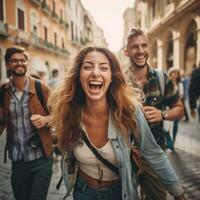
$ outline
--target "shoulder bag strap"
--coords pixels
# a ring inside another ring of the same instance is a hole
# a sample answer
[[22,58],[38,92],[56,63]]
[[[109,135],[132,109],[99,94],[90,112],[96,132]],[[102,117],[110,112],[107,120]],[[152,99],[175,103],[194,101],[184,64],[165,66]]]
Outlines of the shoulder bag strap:
[[45,104],[44,97],[41,85],[41,82],[39,80],[35,80],[35,87],[37,96],[43,108],[48,115],[49,113],[49,112]]
[[111,170],[118,175],[119,175],[119,171],[118,167],[117,167],[101,156],[96,149],[92,146],[87,137],[84,133],[83,135],[83,139],[84,141],[90,149],[94,154],[98,160],[99,160],[106,166]]

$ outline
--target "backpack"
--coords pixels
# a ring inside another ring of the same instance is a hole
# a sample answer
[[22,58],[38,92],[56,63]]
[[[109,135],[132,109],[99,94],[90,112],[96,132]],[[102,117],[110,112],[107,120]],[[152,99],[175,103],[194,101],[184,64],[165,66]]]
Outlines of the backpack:
[[[40,103],[47,114],[49,114],[49,112],[47,106],[45,104],[44,97],[41,85],[41,82],[40,81],[36,79],[35,82],[35,87],[37,96],[40,102]],[[5,89],[6,84],[5,84],[1,86],[0,89],[0,105],[3,105],[4,103],[6,88]]]
[[159,69],[154,69],[155,72],[158,80],[159,82],[160,87],[162,96],[162,99],[164,97],[165,89],[165,83],[164,74],[163,70]]

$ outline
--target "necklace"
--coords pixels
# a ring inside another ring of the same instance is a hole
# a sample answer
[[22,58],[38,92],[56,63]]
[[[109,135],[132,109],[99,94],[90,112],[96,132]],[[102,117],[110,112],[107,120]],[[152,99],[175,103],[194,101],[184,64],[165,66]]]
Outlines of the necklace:
[[98,182],[100,183],[103,179],[103,170],[100,165],[101,164],[97,164],[98,174],[99,178],[98,176]]

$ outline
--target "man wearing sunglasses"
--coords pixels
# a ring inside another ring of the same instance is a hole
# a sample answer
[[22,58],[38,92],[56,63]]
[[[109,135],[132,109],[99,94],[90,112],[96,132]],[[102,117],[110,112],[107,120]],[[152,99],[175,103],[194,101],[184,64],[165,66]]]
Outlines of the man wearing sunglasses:
[[[6,129],[6,153],[8,149],[9,157],[12,162],[12,169],[11,182],[15,200],[28,200],[30,199],[45,200],[47,195],[52,173],[52,151],[51,138],[48,125],[50,118],[48,113],[40,101],[36,91],[35,84],[36,80],[27,75],[27,71],[29,64],[29,55],[23,47],[15,46],[6,49],[5,59],[6,67],[10,75],[10,82],[2,85],[0,91],[0,134]],[[42,82],[39,82],[45,105],[46,107],[50,91],[47,85]]]

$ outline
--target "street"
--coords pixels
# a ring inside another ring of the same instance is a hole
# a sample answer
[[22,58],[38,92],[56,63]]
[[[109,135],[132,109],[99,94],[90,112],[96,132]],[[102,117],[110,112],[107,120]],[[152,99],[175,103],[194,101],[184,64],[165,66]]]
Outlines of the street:
[[[192,120],[188,123],[181,121],[179,125],[179,129],[175,146],[175,152],[166,152],[177,174],[180,178],[183,184],[185,191],[185,195],[187,198],[187,200],[200,200],[200,147],[199,149],[200,141],[200,125],[198,120]],[[5,135],[0,138],[0,161],[1,159],[0,168],[0,200],[14,200],[10,183],[10,160],[5,165],[3,162],[3,151],[5,143]],[[49,191],[48,195],[47,200],[61,200],[65,195],[65,189],[63,184],[58,192],[56,189],[56,185],[60,177],[60,172],[59,161],[55,161],[53,168],[54,171]],[[72,200],[71,196],[68,200]],[[173,198],[168,197],[172,200]]]

